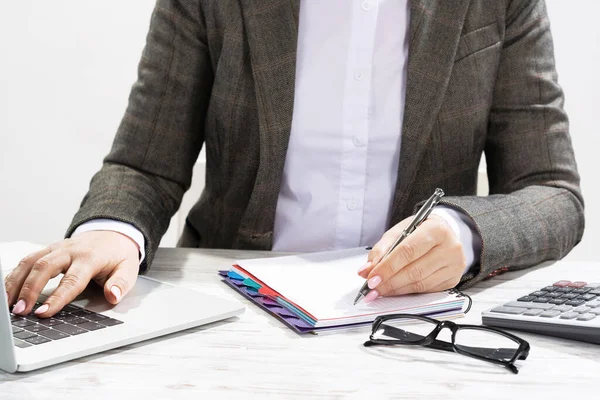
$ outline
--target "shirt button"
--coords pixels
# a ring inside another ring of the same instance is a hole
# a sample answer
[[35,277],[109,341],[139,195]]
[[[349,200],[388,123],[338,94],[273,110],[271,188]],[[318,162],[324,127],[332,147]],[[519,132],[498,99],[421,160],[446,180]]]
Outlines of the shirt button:
[[348,210],[353,210],[357,208],[357,202],[355,200],[351,200],[347,202],[347,206]]
[[354,74],[354,79],[358,81],[362,80],[364,76],[363,72],[361,71],[356,71]]
[[364,11],[368,11],[370,10],[372,6],[370,2],[368,1],[364,1],[362,4],[362,8]]
[[353,144],[358,147],[361,146],[362,146],[362,142],[358,136],[354,136],[352,139]]

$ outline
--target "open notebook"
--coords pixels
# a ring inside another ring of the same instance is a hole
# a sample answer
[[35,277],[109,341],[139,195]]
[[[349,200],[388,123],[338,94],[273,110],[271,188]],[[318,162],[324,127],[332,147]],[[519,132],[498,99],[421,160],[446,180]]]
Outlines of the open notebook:
[[405,313],[443,317],[450,317],[462,314],[462,308],[465,300],[460,294],[449,291],[437,293],[380,298],[370,303],[361,302],[353,306],[353,301],[364,281],[357,273],[358,268],[367,262],[368,251],[364,247],[345,250],[332,251],[271,258],[238,260],[230,271],[221,271],[226,283],[266,310],[277,316],[293,328],[300,332],[305,332],[367,324],[372,322],[379,315],[395,313]]

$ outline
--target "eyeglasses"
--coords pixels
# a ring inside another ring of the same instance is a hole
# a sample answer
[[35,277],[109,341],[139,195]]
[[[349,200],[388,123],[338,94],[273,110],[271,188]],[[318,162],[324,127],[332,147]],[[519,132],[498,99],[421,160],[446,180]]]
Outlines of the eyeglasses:
[[[364,343],[365,346],[388,345],[419,345],[445,351],[453,352],[503,366],[517,375],[518,369],[513,363],[517,360],[525,360],[529,353],[530,347],[528,342],[516,336],[498,329],[482,326],[457,324],[450,321],[439,321],[428,317],[408,314],[394,314],[377,317],[373,323],[370,340]],[[436,339],[439,334],[445,327],[452,331],[451,343]],[[423,322],[417,325],[413,322]]]

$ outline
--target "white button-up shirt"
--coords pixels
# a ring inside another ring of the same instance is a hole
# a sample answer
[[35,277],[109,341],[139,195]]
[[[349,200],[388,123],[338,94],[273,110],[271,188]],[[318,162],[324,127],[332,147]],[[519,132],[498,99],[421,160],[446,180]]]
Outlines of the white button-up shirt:
[[[372,245],[378,242],[388,225],[398,172],[406,86],[410,9],[408,0],[359,0],[339,1],[301,0],[294,107],[290,139],[275,216],[273,251],[314,251]],[[453,209],[438,207],[433,211],[446,219],[463,244],[468,268],[477,261],[480,241],[469,218]],[[143,236],[131,226],[113,221],[97,220],[79,227],[75,233],[96,229],[116,230],[131,237],[144,249]]]

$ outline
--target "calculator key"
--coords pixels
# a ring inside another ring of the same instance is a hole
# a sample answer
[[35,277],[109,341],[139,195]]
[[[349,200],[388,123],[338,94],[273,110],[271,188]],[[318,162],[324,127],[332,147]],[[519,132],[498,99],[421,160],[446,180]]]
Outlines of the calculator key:
[[589,312],[591,309],[591,308],[584,305],[577,307],[572,310],[575,312],[577,312],[581,314]]
[[550,304],[559,305],[563,304],[568,300],[566,299],[560,298],[556,298],[549,301]]
[[553,305],[549,304],[540,303],[528,302],[524,302],[514,301],[516,302],[511,302],[504,305],[506,307],[515,307],[519,308],[536,309],[540,309],[545,310],[553,308]]
[[580,295],[572,293],[565,293],[563,294],[562,294],[561,298],[567,299],[571,299],[576,298]]
[[597,296],[590,294],[583,294],[579,296],[578,295],[577,299],[581,299],[587,301],[594,300]]
[[527,316],[537,316],[543,312],[544,312],[544,310],[538,309],[529,309],[522,314],[522,315]]
[[493,309],[490,311],[492,312],[517,315],[522,313],[528,309],[523,308],[511,307],[501,306]]
[[589,292],[588,293],[588,294],[599,295],[600,295],[600,288],[597,288],[593,290]]
[[596,315],[600,315],[600,308],[596,308],[594,309],[593,309],[589,312]]
[[528,296],[524,296],[518,299],[518,301],[527,302],[534,300],[537,297],[529,295]]
[[532,296],[536,297],[540,296],[544,296],[546,293],[542,291],[536,291],[532,293],[528,296]]
[[568,287],[577,288],[582,288],[586,286],[587,284],[587,282],[577,281],[578,282],[573,282],[568,285]]
[[572,291],[572,293],[584,294],[592,290],[590,289],[592,288],[582,287],[584,288],[579,288]]
[[556,310],[545,310],[547,311],[543,311],[540,315],[540,317],[552,318],[560,315],[561,313],[560,311]]
[[553,308],[553,310],[557,310],[561,312],[565,312],[570,311],[573,309],[571,306],[563,305],[558,305]]
[[575,289],[567,287],[566,287],[562,287],[558,289],[557,288],[557,292],[568,293],[572,292]]
[[562,319],[574,319],[580,316],[579,315],[579,314],[575,312],[568,312],[563,314],[559,317]]
[[555,286],[547,286],[540,290],[548,292],[553,292],[557,290],[559,288]]
[[581,314],[577,319],[577,320],[584,321],[588,321],[593,319],[597,317],[598,316],[592,313],[584,313],[586,314]]
[[594,301],[592,301],[587,303],[586,305],[589,307],[593,308],[600,307],[600,301],[598,300]]
[[545,296],[546,297],[553,298],[557,298],[562,296],[564,294],[560,292],[547,292]]
[[585,303],[585,301],[584,300],[572,299],[564,303],[567,305],[575,306],[579,306]]
[[538,297],[534,299],[533,302],[540,303],[546,303],[553,299],[550,298],[548,297]]
[[556,282],[552,285],[555,286],[560,287],[564,287],[568,286],[571,282],[571,281],[566,280],[563,280]]
[[600,288],[600,283],[588,283],[587,287],[589,287],[593,289]]
[[26,341],[27,342],[34,345],[37,345],[45,343],[50,342],[50,340],[44,337],[40,336],[36,336],[31,338],[25,339]]

